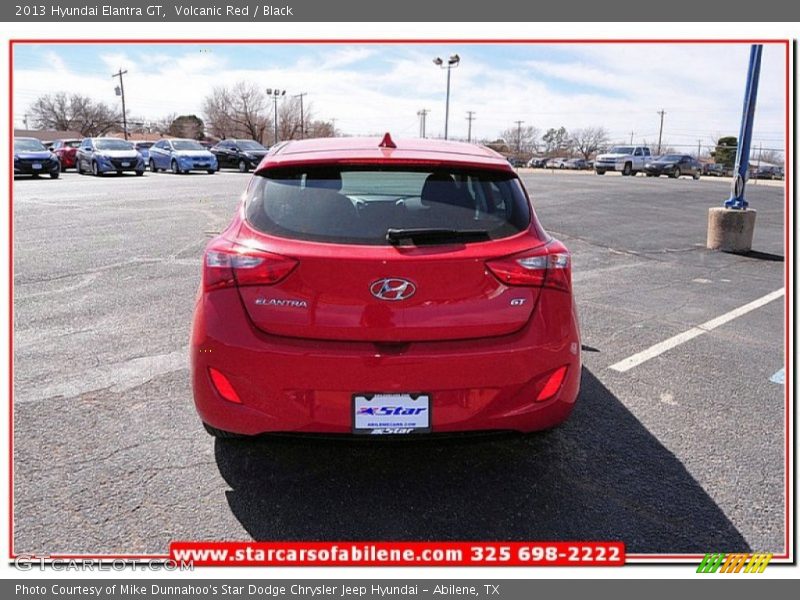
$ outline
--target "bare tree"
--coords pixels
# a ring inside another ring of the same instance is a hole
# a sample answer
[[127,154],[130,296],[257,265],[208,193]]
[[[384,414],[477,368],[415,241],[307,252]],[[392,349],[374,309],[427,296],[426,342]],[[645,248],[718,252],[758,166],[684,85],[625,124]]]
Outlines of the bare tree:
[[606,146],[609,139],[608,132],[602,127],[586,127],[588,128],[577,129],[572,131],[570,137],[574,149],[581,154],[585,160],[589,160],[591,156]]
[[94,136],[104,134],[118,127],[121,120],[121,114],[104,103],[94,102],[91,98],[77,94],[68,95],[64,92],[42,95],[34,101],[29,110],[35,127],[43,129],[68,130],[76,130],[85,136]]
[[241,81],[230,87],[221,86],[215,87],[210,95],[205,98],[203,105],[203,111],[211,134],[220,138],[246,138],[264,142],[268,132],[272,127],[271,109],[265,93],[255,83]]
[[533,154],[539,151],[540,130],[536,127],[532,125],[522,127],[512,126],[503,131],[500,136],[507,146],[509,150],[516,153],[518,148],[520,154]]
[[164,135],[169,134],[169,132],[173,122],[178,118],[178,113],[172,112],[160,118],[153,122],[152,128],[154,132]]

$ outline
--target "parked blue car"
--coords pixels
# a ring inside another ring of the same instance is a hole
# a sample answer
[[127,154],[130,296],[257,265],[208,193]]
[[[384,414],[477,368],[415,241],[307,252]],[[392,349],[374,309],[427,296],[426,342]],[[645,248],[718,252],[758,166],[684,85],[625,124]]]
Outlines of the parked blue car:
[[141,141],[139,142],[134,142],[134,146],[137,151],[141,154],[146,166],[149,165],[149,148],[155,143],[148,141]]
[[85,138],[78,149],[76,155],[76,169],[78,174],[91,173],[97,177],[107,173],[113,172],[121,175],[124,171],[134,171],[138,177],[143,175],[146,167],[141,154],[136,150],[131,142],[119,138],[107,137],[100,137],[96,138]]
[[169,170],[175,174],[201,170],[213,175],[219,168],[217,158],[197,141],[189,139],[165,139],[157,142],[150,148],[149,159],[149,168],[154,173],[160,170]]
[[57,157],[47,150],[39,140],[34,138],[14,138],[14,175],[31,175],[36,178],[41,174],[48,174],[52,178],[58,178],[60,174],[60,164]]

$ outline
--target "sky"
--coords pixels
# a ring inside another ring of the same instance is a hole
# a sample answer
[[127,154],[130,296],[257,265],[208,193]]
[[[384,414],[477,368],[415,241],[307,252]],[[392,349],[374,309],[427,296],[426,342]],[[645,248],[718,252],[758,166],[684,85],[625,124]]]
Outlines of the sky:
[[[316,118],[334,120],[337,132],[347,135],[377,135],[389,130],[397,139],[419,135],[419,109],[428,109],[427,132],[432,137],[444,135],[446,72],[433,64],[433,58],[460,54],[461,64],[451,72],[450,138],[467,138],[467,111],[474,111],[473,139],[495,139],[519,119],[542,130],[563,126],[569,129],[593,126],[605,126],[614,142],[657,142],[660,110],[665,110],[663,139],[678,150],[709,146],[721,135],[738,135],[749,50],[747,44],[354,44],[145,44],[59,45],[17,44],[14,51],[14,126],[22,128],[24,112],[39,95],[61,91],[80,93],[110,104],[118,103],[111,74],[121,68],[129,71],[125,77],[127,114],[154,120],[171,113],[202,115],[202,100],[216,86],[247,80],[266,87],[287,89],[287,95],[307,93],[304,99]],[[785,57],[783,45],[767,45],[764,50],[754,133],[754,147],[783,149],[785,109]]]

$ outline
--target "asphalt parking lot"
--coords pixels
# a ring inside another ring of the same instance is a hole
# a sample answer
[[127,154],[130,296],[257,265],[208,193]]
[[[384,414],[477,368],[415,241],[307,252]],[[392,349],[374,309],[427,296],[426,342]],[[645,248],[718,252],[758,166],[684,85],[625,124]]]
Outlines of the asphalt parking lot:
[[753,254],[740,257],[705,250],[706,210],[728,198],[728,180],[675,180],[538,172],[523,173],[541,222],[574,253],[574,282],[582,326],[584,370],[578,406],[565,426],[539,435],[384,443],[298,439],[216,441],[204,432],[192,406],[187,362],[189,330],[204,244],[229,221],[249,176],[231,172],[177,176],[169,174],[96,178],[67,173],[57,180],[17,180],[14,184],[14,551],[19,554],[163,554],[172,539],[334,540],[623,539],[630,553],[697,553],[740,550],[784,551],[784,385],[776,382],[784,362],[784,297],[777,298],[622,372],[611,368],[657,344],[783,288],[783,187],[749,186],[747,199],[758,212]]

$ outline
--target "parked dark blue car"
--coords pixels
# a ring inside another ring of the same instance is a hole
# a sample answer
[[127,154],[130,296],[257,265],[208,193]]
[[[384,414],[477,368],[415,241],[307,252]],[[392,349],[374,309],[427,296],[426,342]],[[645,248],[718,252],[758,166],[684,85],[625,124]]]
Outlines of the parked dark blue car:
[[201,170],[213,175],[219,168],[217,159],[213,154],[197,141],[189,139],[165,139],[157,142],[150,148],[149,165],[151,171],[168,170],[175,174],[185,173],[195,170]]
[[140,153],[134,147],[132,143],[122,139],[109,137],[99,137],[97,138],[85,138],[78,149],[76,156],[76,169],[79,174],[88,173],[98,176],[112,172],[120,174],[126,171],[133,171],[139,176],[143,175],[145,168],[145,164]]
[[47,149],[38,139],[32,138],[14,138],[14,175],[31,175],[36,178],[41,174],[47,174],[54,179],[59,177],[60,173],[60,164],[57,157]]

